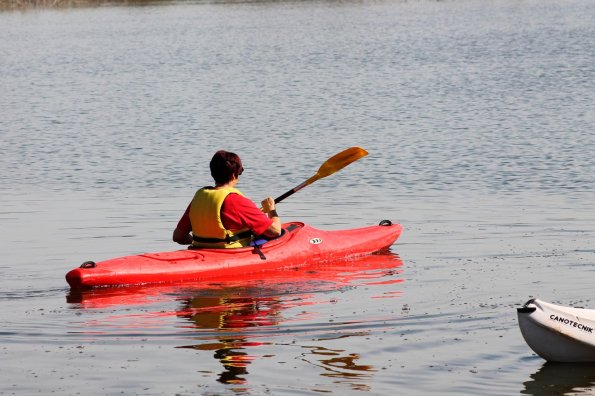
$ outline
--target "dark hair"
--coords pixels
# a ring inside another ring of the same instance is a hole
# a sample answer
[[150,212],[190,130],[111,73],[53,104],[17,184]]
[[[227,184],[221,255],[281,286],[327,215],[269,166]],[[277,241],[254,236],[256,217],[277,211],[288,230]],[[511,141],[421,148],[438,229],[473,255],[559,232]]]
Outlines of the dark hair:
[[210,162],[210,168],[211,174],[217,184],[225,184],[232,180],[234,176],[237,177],[242,174],[243,170],[241,159],[237,154],[223,150],[219,150],[214,155]]

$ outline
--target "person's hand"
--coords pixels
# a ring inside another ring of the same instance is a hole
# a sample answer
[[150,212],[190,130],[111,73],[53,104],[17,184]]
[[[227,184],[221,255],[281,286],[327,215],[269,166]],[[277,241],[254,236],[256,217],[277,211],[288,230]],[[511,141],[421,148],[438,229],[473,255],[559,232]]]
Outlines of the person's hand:
[[275,209],[275,202],[273,198],[268,197],[261,202],[263,212],[272,220],[271,224],[263,234],[267,237],[272,238],[276,238],[282,234],[282,227],[280,218]]
[[273,198],[271,197],[266,197],[268,198],[264,199],[261,203],[263,210],[264,213],[268,213],[271,211],[275,210],[275,203]]

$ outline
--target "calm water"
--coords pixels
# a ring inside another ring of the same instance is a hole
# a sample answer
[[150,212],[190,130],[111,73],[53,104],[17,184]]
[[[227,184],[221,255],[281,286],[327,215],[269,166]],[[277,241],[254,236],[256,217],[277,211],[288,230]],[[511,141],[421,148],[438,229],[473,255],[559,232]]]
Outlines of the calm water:
[[[534,355],[519,334],[515,309],[532,296],[563,304],[595,307],[595,39],[595,4],[590,1],[471,1],[187,3],[138,7],[109,7],[0,13],[0,189],[1,255],[0,394],[279,395],[354,394],[551,395],[595,393],[595,366],[551,365]],[[206,167],[213,152],[223,147],[241,154],[246,168],[239,187],[254,200],[279,195],[310,177],[330,155],[355,144],[366,148],[370,155],[291,197],[278,208],[284,220],[303,220],[318,228],[337,229],[373,224],[385,218],[404,224],[404,233],[390,251],[364,259],[258,278],[217,280],[204,284],[106,290],[78,295],[70,293],[63,274],[83,262],[148,251],[174,250],[169,235],[196,188],[211,181]]]

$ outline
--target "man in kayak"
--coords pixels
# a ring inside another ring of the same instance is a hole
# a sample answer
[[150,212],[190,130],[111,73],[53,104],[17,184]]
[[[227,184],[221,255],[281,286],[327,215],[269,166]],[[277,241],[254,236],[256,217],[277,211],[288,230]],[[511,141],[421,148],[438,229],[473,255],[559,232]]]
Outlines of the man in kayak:
[[221,150],[215,153],[210,163],[210,170],[215,182],[215,187],[204,187],[198,190],[177,225],[173,233],[173,241],[183,245],[191,245],[198,248],[232,248],[248,246],[254,236],[263,236],[267,238],[274,238],[281,235],[281,221],[275,209],[275,203],[273,198],[269,197],[262,201],[262,210],[235,188],[239,178],[243,171],[242,162],[237,154]]

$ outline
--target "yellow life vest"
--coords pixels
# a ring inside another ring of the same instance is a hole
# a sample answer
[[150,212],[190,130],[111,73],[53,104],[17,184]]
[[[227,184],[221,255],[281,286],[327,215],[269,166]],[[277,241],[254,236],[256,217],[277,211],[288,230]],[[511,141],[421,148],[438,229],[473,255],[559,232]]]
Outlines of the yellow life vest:
[[232,188],[215,189],[208,187],[204,187],[197,191],[191,203],[189,214],[192,227],[193,241],[192,245],[195,247],[210,248],[235,248],[248,246],[251,240],[251,234],[248,229],[235,230],[233,231],[227,229],[223,226],[221,218],[221,208],[226,197],[231,193],[243,195],[239,190]]

